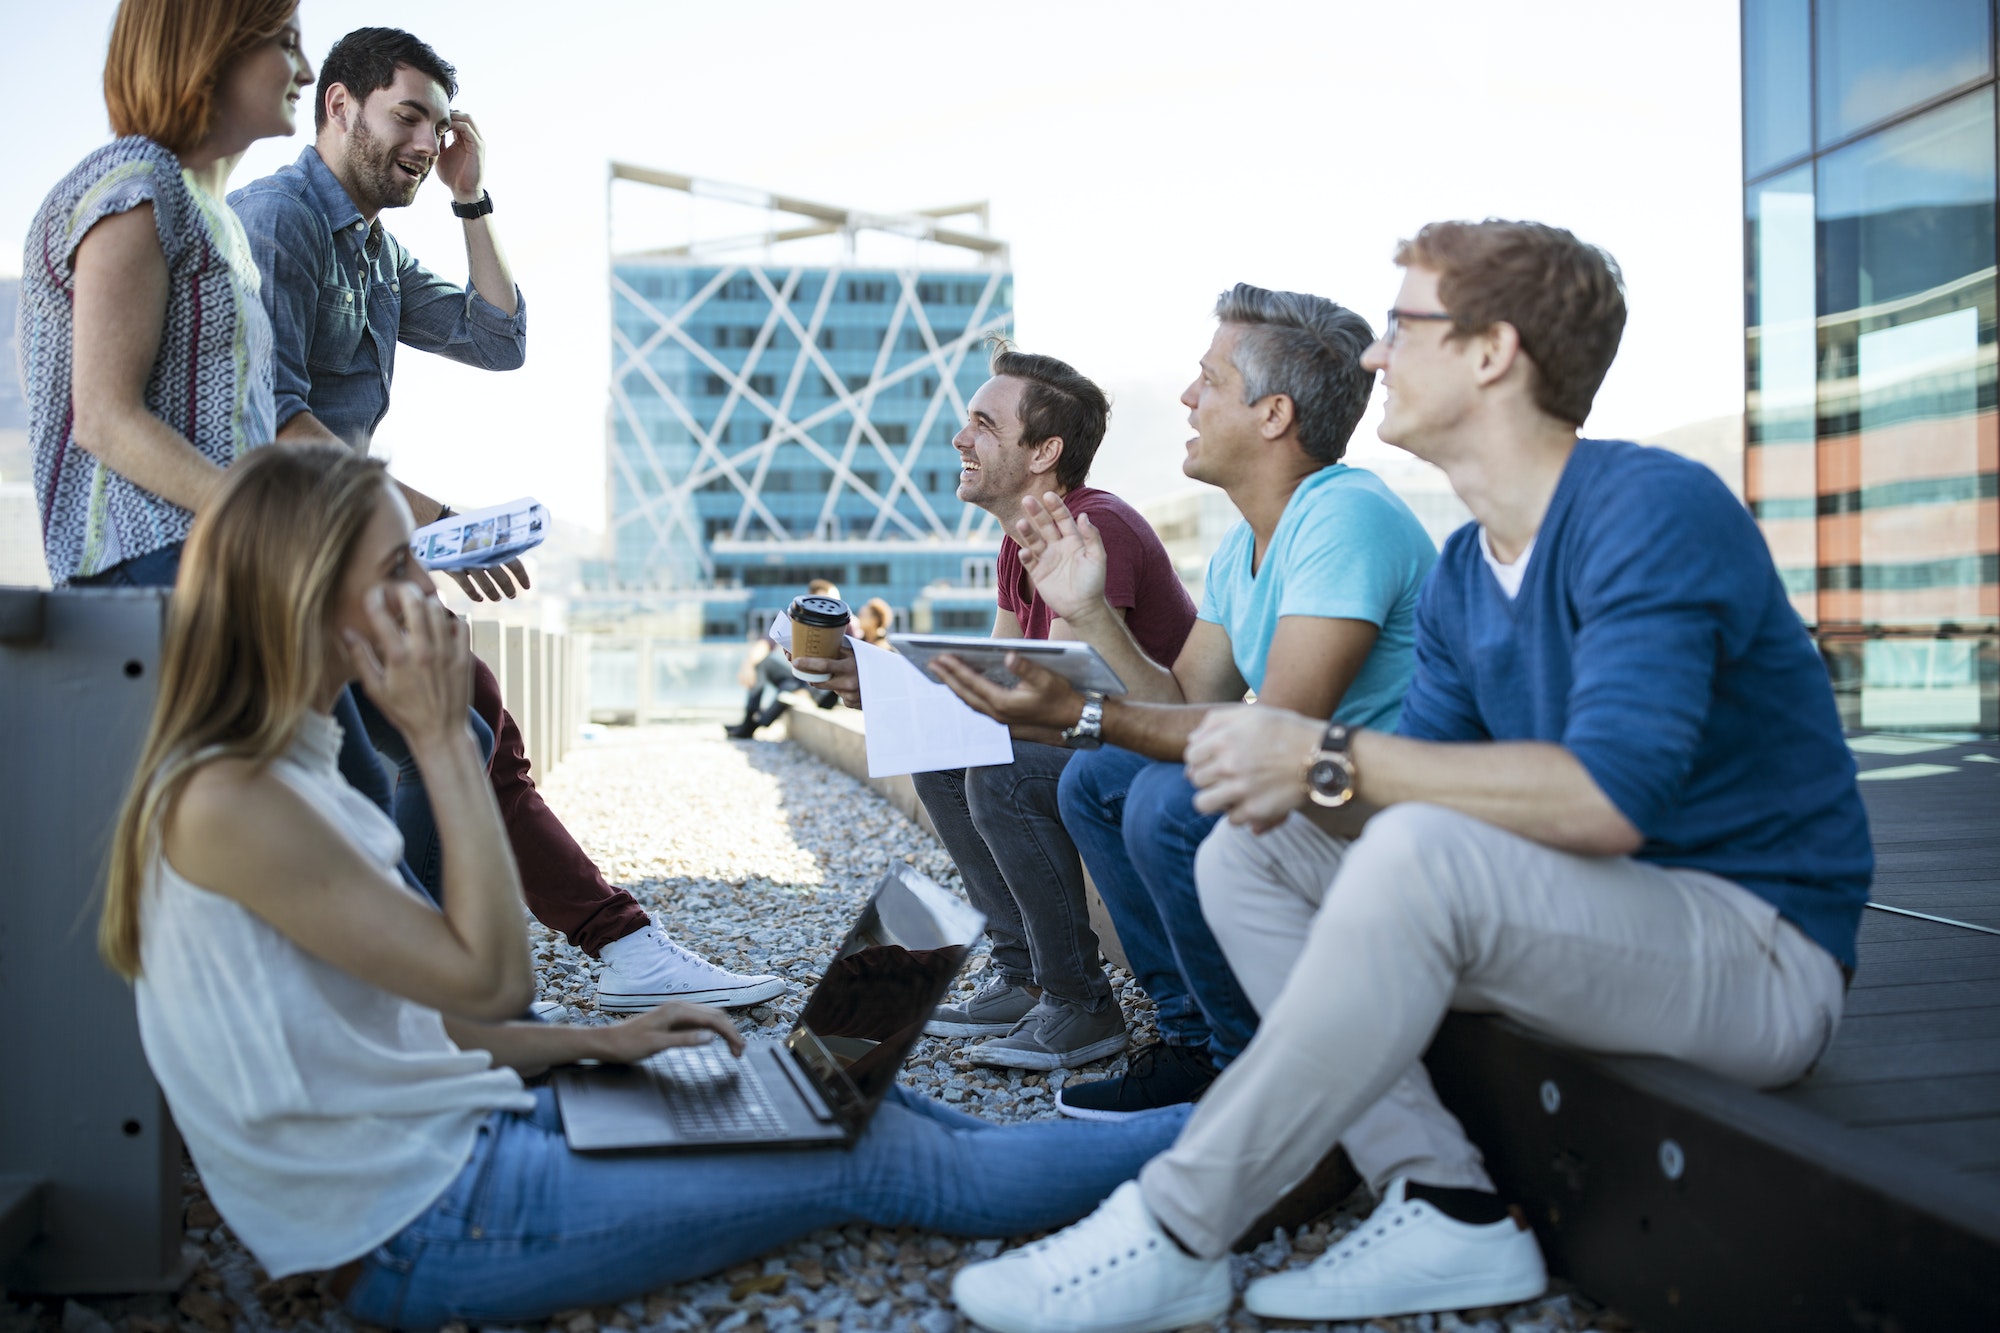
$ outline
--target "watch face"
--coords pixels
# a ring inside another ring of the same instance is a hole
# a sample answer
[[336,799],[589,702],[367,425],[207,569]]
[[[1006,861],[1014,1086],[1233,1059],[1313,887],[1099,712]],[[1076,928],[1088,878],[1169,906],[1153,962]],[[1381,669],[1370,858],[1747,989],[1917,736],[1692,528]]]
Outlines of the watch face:
[[1353,796],[1353,768],[1342,755],[1321,754],[1308,769],[1308,794],[1315,804],[1330,807],[1337,807],[1348,802]]

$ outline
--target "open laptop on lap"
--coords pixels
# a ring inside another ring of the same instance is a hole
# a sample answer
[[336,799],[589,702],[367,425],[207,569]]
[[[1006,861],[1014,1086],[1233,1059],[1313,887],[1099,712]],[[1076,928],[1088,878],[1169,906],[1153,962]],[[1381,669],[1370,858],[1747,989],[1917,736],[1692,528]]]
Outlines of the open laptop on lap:
[[983,916],[908,865],[896,865],[883,877],[810,996],[801,1017],[783,1041],[752,1041],[739,1059],[722,1042],[668,1049],[638,1064],[574,1066],[557,1071],[553,1081],[568,1143],[578,1151],[633,1149],[686,1150],[849,1143],[859,1134],[883,1098],[984,926]]

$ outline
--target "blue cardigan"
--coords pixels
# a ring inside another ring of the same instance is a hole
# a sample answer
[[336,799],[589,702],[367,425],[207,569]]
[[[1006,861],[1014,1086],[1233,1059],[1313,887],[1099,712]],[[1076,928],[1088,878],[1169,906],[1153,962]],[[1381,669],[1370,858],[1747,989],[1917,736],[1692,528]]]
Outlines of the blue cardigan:
[[1559,743],[1576,756],[1610,800],[1644,836],[1640,859],[1708,871],[1755,893],[1846,965],[1855,962],[1855,934],[1874,868],[1868,825],[1825,667],[1787,598],[1762,536],[1747,511],[1708,469],[1658,448],[1580,440],[1541,523],[1517,599],[1506,598],[1482,558],[1477,525],[1468,524],[1450,537],[1419,602],[1415,677],[1400,718],[1401,734],[1438,741],[1532,740]]

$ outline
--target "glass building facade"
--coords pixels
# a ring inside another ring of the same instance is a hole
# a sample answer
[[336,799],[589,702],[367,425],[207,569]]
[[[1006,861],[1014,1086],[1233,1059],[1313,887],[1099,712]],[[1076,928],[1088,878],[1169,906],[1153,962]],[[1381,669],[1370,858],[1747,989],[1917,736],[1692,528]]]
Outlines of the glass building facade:
[[813,578],[831,579],[853,606],[882,596],[903,622],[922,590],[936,583],[990,588],[1000,533],[990,516],[956,499],[958,459],[949,442],[965,420],[965,401],[987,377],[985,339],[1012,328],[1012,276],[1003,266],[931,270],[720,262],[643,255],[613,260],[613,364],[609,450],[610,580],[624,592],[712,590],[701,622],[705,638],[735,638],[766,622]]
[[1996,499],[1996,74],[1994,0],[1743,0],[1746,346],[1745,497],[1763,528],[1796,609],[1820,640],[1849,727],[1988,732],[2000,731],[2000,499]]

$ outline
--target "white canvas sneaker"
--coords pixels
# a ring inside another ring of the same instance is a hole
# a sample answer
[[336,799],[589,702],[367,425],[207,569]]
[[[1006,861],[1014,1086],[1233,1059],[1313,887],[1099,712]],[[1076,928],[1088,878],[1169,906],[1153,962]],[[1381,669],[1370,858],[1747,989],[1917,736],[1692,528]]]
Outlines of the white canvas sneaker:
[[1205,1261],[1185,1254],[1149,1214],[1135,1181],[1127,1181],[1090,1216],[1055,1235],[961,1270],[953,1281],[952,1297],[966,1317],[994,1333],[1151,1333],[1205,1323],[1227,1312],[1233,1297],[1228,1259]]
[[778,976],[735,974],[695,954],[674,941],[656,926],[649,926],[601,949],[604,964],[598,980],[596,1006],[600,1011],[619,1013],[642,1012],[670,999],[740,1008],[770,999],[782,993],[787,983]]
[[1452,1219],[1427,1202],[1405,1198],[1406,1180],[1393,1180],[1376,1212],[1308,1267],[1252,1280],[1245,1293],[1245,1308],[1259,1316],[1306,1320],[1348,1320],[1511,1304],[1541,1296],[1548,1286],[1544,1263],[1532,1231],[1510,1217],[1489,1225],[1472,1225]]

